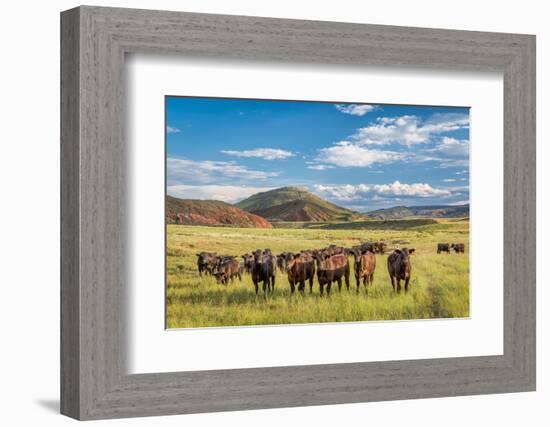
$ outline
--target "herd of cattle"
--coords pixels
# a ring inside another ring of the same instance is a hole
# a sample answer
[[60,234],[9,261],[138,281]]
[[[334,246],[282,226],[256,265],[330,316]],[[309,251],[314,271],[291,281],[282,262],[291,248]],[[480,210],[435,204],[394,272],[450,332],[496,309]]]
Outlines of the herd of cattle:
[[[308,282],[310,294],[313,292],[314,278],[317,277],[321,295],[330,293],[332,283],[337,283],[340,292],[343,280],[349,291],[350,283],[350,273],[353,268],[356,284],[356,290],[358,294],[362,280],[366,292],[373,281],[376,264],[375,254],[385,254],[387,246],[385,242],[373,242],[348,248],[331,245],[323,249],[303,250],[299,253],[285,252],[276,255],[269,249],[258,249],[253,252],[242,255],[240,261],[234,256],[222,256],[209,252],[198,253],[197,267],[200,277],[204,274],[215,276],[217,283],[226,285],[237,277],[241,280],[244,274],[250,274],[257,295],[262,283],[262,290],[265,296],[274,292],[277,269],[287,274],[291,295],[297,289],[303,294]],[[400,248],[392,251],[387,258],[387,267],[393,290],[398,293],[401,291],[401,281],[404,281],[404,290],[408,291],[412,268],[410,254],[414,252],[415,248]],[[439,243],[437,247],[437,253],[448,252],[453,249],[458,253],[464,253],[464,243],[453,244]],[[352,263],[350,267],[350,257],[352,257]]]

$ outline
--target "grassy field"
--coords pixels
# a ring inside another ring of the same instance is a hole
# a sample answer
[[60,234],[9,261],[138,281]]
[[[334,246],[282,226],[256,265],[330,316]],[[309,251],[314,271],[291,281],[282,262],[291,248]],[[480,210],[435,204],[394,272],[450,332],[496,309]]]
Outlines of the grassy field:
[[[461,219],[429,220],[412,219],[395,221],[372,221],[348,224],[347,229],[341,223],[294,224],[294,228],[284,228],[290,224],[279,224],[273,229],[237,228],[167,225],[167,328],[310,323],[352,321],[469,317],[469,221]],[[387,255],[378,255],[374,283],[366,296],[363,286],[358,296],[352,271],[350,293],[344,287],[340,294],[333,284],[331,297],[320,297],[318,285],[315,280],[313,295],[295,293],[291,298],[287,275],[277,272],[275,293],[266,299],[261,295],[256,296],[250,276],[245,274],[241,283],[237,280],[227,286],[217,285],[213,276],[199,278],[196,268],[196,252],[207,251],[236,256],[260,248],[270,248],[274,253],[324,247],[332,243],[350,247],[363,241],[385,240],[389,246],[413,247],[417,250],[412,258],[412,278],[408,294],[393,295],[386,264]],[[436,254],[437,242],[466,242],[466,254]]]

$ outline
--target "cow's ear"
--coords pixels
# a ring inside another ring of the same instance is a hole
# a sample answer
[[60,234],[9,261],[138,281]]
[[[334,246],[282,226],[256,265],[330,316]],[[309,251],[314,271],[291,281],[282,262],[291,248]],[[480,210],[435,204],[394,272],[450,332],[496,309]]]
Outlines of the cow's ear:
[[403,253],[402,252],[400,249],[396,249],[393,251],[399,254]]
[[202,255],[200,253],[196,253],[196,257],[197,255],[198,257]]
[[409,248],[409,253],[412,253],[416,251],[414,250],[416,249],[412,248],[410,250]]

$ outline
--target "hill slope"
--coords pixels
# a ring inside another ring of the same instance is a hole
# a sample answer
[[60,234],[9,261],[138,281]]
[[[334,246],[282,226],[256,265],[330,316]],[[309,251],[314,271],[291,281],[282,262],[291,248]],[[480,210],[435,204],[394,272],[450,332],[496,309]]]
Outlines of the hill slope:
[[408,207],[404,206],[400,206],[368,212],[367,215],[372,218],[384,220],[391,219],[400,219],[408,217],[441,218],[452,218],[469,217],[469,204],[455,206],[445,205],[421,206],[412,206]]
[[296,187],[283,187],[273,190],[255,194],[248,198],[236,204],[239,208],[263,217],[271,221],[309,221],[314,222],[337,221],[350,221],[361,217],[360,214],[333,204],[313,194],[302,188]]
[[171,224],[200,225],[218,225],[253,228],[272,228],[271,224],[263,218],[240,209],[224,202],[213,200],[202,200],[180,199],[170,196],[166,196],[166,223]]

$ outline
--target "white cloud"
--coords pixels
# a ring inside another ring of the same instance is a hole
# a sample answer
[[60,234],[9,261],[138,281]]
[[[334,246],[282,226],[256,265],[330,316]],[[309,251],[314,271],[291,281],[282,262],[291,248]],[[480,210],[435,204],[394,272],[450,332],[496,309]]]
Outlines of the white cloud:
[[469,154],[469,140],[460,140],[453,138],[445,136],[441,141],[435,148],[429,151],[435,152],[451,157],[467,157]]
[[451,178],[447,178],[442,180],[444,182],[456,182],[457,180],[458,179]]
[[335,104],[335,108],[339,111],[346,114],[357,116],[363,116],[368,113],[376,109],[377,107],[372,105],[366,104]]
[[419,183],[408,184],[397,181],[387,184],[361,184],[353,185],[349,184],[337,185],[314,185],[315,192],[321,195],[335,200],[346,201],[360,200],[364,199],[377,200],[381,198],[408,197],[417,197],[421,198],[438,197],[448,197],[452,195],[450,191],[446,189],[435,188],[426,183]]
[[196,161],[186,159],[169,157],[167,160],[167,177],[169,185],[185,182],[217,183],[224,178],[235,178],[249,180],[262,180],[271,177],[278,176],[279,172],[267,172],[248,169],[246,166],[240,165],[234,162],[212,161],[208,160]]
[[360,145],[376,145],[399,144],[410,146],[411,145],[427,143],[431,141],[434,136],[443,133],[465,128],[469,127],[469,119],[468,115],[460,114],[439,114],[433,116],[427,121],[422,121],[418,117],[411,115],[407,115],[396,117],[382,117],[378,118],[375,124],[363,128],[359,128],[350,138]]
[[179,185],[169,185],[167,188],[168,195],[184,199],[215,200],[219,200],[228,203],[235,203],[257,193],[271,190],[274,188],[268,187],[249,187],[225,185],[206,185],[200,186],[177,184]]
[[367,167],[377,163],[390,163],[402,159],[403,154],[391,151],[373,150],[362,147],[343,141],[331,147],[321,149],[318,154],[315,160],[319,162],[344,167]]
[[175,127],[167,126],[166,129],[167,133],[172,134],[176,133],[180,133],[181,131],[180,129]]
[[308,169],[321,171],[334,168],[334,166],[327,165],[321,164],[314,164],[312,165],[308,165],[307,168]]
[[292,152],[280,149],[268,148],[258,148],[251,150],[244,150],[240,151],[236,150],[221,150],[222,153],[229,155],[238,157],[253,158],[261,158],[267,160],[272,160],[283,159],[294,156]]

